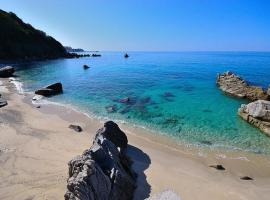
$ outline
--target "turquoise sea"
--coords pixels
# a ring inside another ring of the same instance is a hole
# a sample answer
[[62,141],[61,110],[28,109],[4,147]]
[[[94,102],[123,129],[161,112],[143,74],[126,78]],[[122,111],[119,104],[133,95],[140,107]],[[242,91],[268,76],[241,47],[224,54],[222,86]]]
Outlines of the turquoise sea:
[[[230,70],[240,75],[254,85],[259,85],[267,88],[270,83],[270,53],[264,52],[129,52],[130,57],[125,60],[123,52],[100,52],[102,57],[92,57],[76,59],[62,59],[16,64],[17,74],[22,82],[26,91],[31,91],[53,82],[61,81],[64,88],[64,94],[50,98],[50,100],[62,103],[70,104],[90,114],[101,117],[107,117],[111,119],[123,121],[153,130],[153,134],[160,134],[167,135],[182,143],[206,146],[213,148],[234,149],[266,154],[270,154],[270,139],[255,128],[251,126],[237,116],[237,111],[241,104],[247,102],[223,94],[216,86],[216,73]],[[119,103],[119,99],[129,97],[130,101],[126,103]],[[82,69],[84,64],[90,65],[90,69],[86,70]],[[108,112],[106,108],[113,106],[114,112]]]

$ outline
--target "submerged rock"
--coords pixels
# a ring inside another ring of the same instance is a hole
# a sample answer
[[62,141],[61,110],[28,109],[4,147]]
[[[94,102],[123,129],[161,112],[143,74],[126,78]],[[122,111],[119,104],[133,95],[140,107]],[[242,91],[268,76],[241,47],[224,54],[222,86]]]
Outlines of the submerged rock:
[[238,110],[238,115],[240,116],[249,123],[258,128],[262,131],[267,135],[270,136],[270,101],[261,100],[257,100],[257,101],[247,104],[242,104],[240,108]]
[[117,106],[115,105],[110,105],[105,107],[108,113],[112,113],[117,111]]
[[126,103],[130,102],[130,98],[128,97],[124,97],[126,98],[122,98],[118,100],[120,104],[121,103]]
[[204,140],[200,141],[201,144],[210,145],[208,146],[212,145],[212,142],[207,140]]
[[3,78],[11,77],[15,71],[14,67],[10,66],[8,66],[0,68],[0,77]]
[[36,91],[35,90],[35,94],[41,95],[47,97],[54,95],[55,95],[59,94],[63,92],[62,84],[59,82],[52,84],[47,86],[47,87],[42,88]]
[[125,133],[121,131],[117,124],[111,121],[105,123],[103,128],[99,129],[94,139],[93,145],[81,155],[76,157],[69,162],[69,177],[67,183],[67,191],[65,195],[65,200],[73,200],[77,199],[84,200],[119,200],[117,199],[126,200],[130,200],[133,198],[133,194],[136,187],[136,176],[131,167],[131,162],[126,152],[128,141]]
[[70,127],[68,128],[72,129],[77,132],[82,132],[82,128],[78,125],[74,125],[72,124],[68,126]]
[[269,99],[269,94],[260,87],[255,86],[251,86],[244,80],[235,74],[231,72],[226,72],[223,74],[218,74],[216,83],[222,91],[230,95],[241,98],[246,98],[253,101],[255,100],[259,100],[260,99],[265,100]]

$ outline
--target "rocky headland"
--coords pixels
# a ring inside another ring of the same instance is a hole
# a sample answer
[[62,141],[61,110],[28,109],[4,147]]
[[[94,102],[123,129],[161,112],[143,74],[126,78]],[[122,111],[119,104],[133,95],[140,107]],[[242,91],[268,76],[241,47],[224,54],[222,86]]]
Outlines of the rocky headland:
[[217,75],[217,80],[216,82],[220,89],[227,94],[240,98],[245,98],[252,101],[259,100],[267,100],[270,98],[269,95],[269,90],[267,91],[263,90],[263,88],[261,87],[249,85],[248,83],[239,76],[231,72],[225,72],[225,73]]
[[136,175],[131,166],[132,163],[126,152],[128,144],[128,139],[124,132],[120,130],[117,124],[111,121],[104,123],[104,127],[98,130],[95,136],[92,146],[81,155],[74,158],[69,162],[69,177],[67,183],[67,188],[68,190],[65,195],[65,200],[74,200],[78,199],[83,200],[88,200],[92,199],[99,200],[116,200],[120,199],[125,200],[131,200],[136,187]]
[[78,54],[71,52],[66,51],[65,47],[58,41],[44,32],[40,30],[36,29],[31,25],[24,22],[12,12],[6,12],[0,9],[0,25],[1,29],[0,34],[0,60],[30,60],[43,59],[66,58],[77,58],[81,57],[90,56],[89,54]]

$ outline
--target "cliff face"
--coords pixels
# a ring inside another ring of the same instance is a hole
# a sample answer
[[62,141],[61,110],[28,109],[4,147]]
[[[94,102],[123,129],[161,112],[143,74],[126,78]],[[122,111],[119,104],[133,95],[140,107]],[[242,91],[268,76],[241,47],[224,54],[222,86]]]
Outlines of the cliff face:
[[48,36],[43,32],[34,28],[29,24],[25,23],[13,13],[8,13],[0,9],[0,59],[4,60],[7,59],[42,59],[53,58],[64,57],[68,54],[65,49],[60,42],[49,36]]

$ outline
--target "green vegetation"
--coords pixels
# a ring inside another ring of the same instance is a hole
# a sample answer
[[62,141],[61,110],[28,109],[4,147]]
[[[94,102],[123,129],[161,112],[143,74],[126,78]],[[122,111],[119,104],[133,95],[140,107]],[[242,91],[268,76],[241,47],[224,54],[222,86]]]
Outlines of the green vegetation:
[[60,42],[51,37],[46,35],[43,31],[38,30],[34,28],[29,24],[25,23],[12,12],[8,13],[0,9],[0,59],[45,59],[63,57],[67,57],[68,55],[65,49]]

